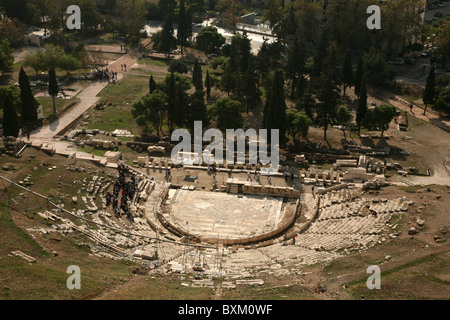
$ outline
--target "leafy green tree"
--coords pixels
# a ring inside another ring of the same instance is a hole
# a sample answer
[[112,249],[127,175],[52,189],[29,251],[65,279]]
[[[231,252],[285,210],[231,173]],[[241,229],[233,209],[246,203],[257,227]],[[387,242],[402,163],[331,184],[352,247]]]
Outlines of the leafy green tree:
[[97,6],[94,0],[80,0],[78,4],[83,15],[83,17],[81,21],[81,28],[86,32],[94,31],[97,30],[98,26],[101,22],[102,18],[97,9]]
[[168,16],[172,16],[174,13],[177,5],[177,1],[175,0],[158,0],[158,5],[160,12],[160,13],[165,20]]
[[441,115],[441,113],[446,113],[444,114],[450,115],[450,102],[445,100],[442,98],[438,98],[433,107],[434,110],[438,111],[439,115]]
[[131,44],[137,44],[141,37],[141,31],[145,25],[145,17],[147,10],[148,1],[144,0],[121,0],[115,2],[115,9],[119,18],[119,30],[122,35],[126,37],[126,45]]
[[32,9],[30,5],[30,1],[26,0],[13,0],[15,1],[7,0],[0,0],[0,6],[4,11],[9,18],[15,18],[28,25],[32,23],[33,15]]
[[351,59],[351,55],[349,50],[347,50],[345,56],[343,64],[342,78],[343,86],[343,94],[345,97],[346,89],[347,87],[351,87],[352,86],[354,81],[353,76],[352,64]]
[[196,38],[196,43],[198,48],[203,51],[208,55],[209,53],[216,52],[221,46],[225,44],[225,37],[221,35],[218,31],[216,27],[208,26],[201,29]]
[[423,113],[425,116],[427,108],[428,104],[432,104],[434,102],[435,96],[435,67],[434,63],[431,67],[428,75],[426,84],[422,99],[425,105],[424,113]]
[[49,78],[49,89],[48,91],[50,96],[52,96],[53,104],[53,112],[55,116],[56,114],[56,109],[55,98],[57,95],[59,91],[59,89],[55,71],[54,69],[51,69],[48,74]]
[[384,136],[384,131],[388,130],[390,123],[395,116],[396,110],[394,106],[390,105],[381,105],[372,109],[368,109],[366,115],[364,119],[364,126],[371,130],[380,130],[382,139]]
[[375,86],[382,85],[385,81],[389,80],[393,80],[396,74],[396,71],[394,67],[386,62],[381,52],[372,47],[369,51],[363,54],[364,72],[367,77],[367,82]]
[[10,48],[10,44],[8,40],[5,39],[0,42],[0,70],[2,73],[6,71],[12,66],[14,59],[13,55],[12,54],[12,49]]
[[152,124],[153,128],[157,131],[157,135],[160,136],[160,131],[162,134],[162,126],[164,117],[166,113],[166,106],[167,96],[162,90],[156,89],[155,91],[144,96],[142,100],[138,102],[133,105],[132,114],[136,119],[137,123],[144,128],[144,132],[148,132],[148,123]]
[[311,119],[304,113],[299,111],[296,109],[290,109],[286,111],[287,127],[287,132],[293,139],[295,144],[297,141],[297,137],[299,133],[304,139],[308,139],[308,135],[309,127],[312,123]]
[[344,139],[346,139],[345,127],[348,126],[352,118],[352,114],[351,113],[346,106],[342,105],[338,107],[338,108],[336,116],[336,121],[340,126],[341,124],[342,131],[344,135]]
[[16,112],[20,112],[22,106],[20,94],[20,89],[13,85],[9,85],[11,86],[0,86],[0,106],[3,106],[7,97],[10,99],[13,106],[16,111]]
[[174,73],[172,72],[174,72],[182,74],[188,72],[188,68],[186,64],[182,61],[178,60],[172,60],[169,65],[168,72]]
[[242,128],[244,123],[244,119],[242,115],[242,105],[239,101],[235,100],[231,100],[227,98],[221,98],[216,101],[216,103],[208,107],[208,113],[210,116],[210,118],[215,120],[217,128],[223,132],[224,132],[228,129],[235,129]]
[[75,71],[81,68],[81,62],[71,54],[64,54],[58,59],[58,63],[57,64],[58,68],[66,72],[67,72],[67,76],[69,76],[71,71]]
[[241,17],[245,11],[244,6],[235,0],[220,0],[216,7],[218,10],[220,16],[223,17],[224,25],[228,28],[235,32],[237,23],[239,22]]
[[19,130],[19,126],[17,114],[15,109],[14,108],[10,98],[7,94],[4,100],[3,111],[3,136],[7,137],[8,136],[18,137]]

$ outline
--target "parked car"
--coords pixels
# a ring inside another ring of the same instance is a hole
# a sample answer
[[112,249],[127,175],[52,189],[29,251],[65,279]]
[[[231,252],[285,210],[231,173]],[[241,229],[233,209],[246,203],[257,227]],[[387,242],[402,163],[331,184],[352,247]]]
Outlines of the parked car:
[[447,4],[447,2],[443,1],[441,1],[438,5],[438,7],[445,7]]
[[401,58],[396,58],[391,61],[388,61],[389,64],[398,65],[404,65],[404,60]]
[[442,13],[438,11],[438,12],[435,13],[434,17],[441,18],[443,17],[443,14]]
[[419,55],[424,58],[431,56],[430,55],[430,53],[428,51],[424,51]]
[[414,65],[416,64],[415,59],[409,58],[411,59],[406,59],[405,62],[406,65]]

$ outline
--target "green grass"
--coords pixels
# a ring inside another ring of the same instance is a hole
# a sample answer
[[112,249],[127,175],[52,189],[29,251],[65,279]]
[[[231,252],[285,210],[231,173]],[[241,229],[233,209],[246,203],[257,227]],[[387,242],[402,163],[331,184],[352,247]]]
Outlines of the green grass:
[[154,60],[150,58],[143,58],[145,59],[140,59],[137,61],[139,64],[143,64],[152,65],[160,67],[168,66],[169,64],[170,63],[166,61]]
[[[447,286],[449,281],[441,280],[428,273],[438,273],[442,271],[444,273],[448,266],[443,259],[437,256],[428,256],[383,272],[381,267],[381,290],[369,290],[366,285],[367,278],[356,280],[345,284],[346,290],[350,292],[354,299],[358,299],[362,297],[366,299],[427,299],[425,292],[437,289],[437,284]],[[417,291],[410,288],[417,286]],[[435,292],[438,294],[440,289]]]
[[[43,109],[44,118],[47,119],[51,116],[53,115],[53,101],[52,97],[38,97],[37,99]],[[59,113],[71,104],[75,102],[78,102],[79,100],[78,98],[64,99],[59,98],[55,98],[55,100],[56,112]]]
[[134,103],[140,100],[148,91],[148,78],[146,77],[125,76],[125,78],[115,84],[109,84],[99,95],[102,101],[110,102],[116,105],[114,106],[106,106],[104,110],[96,110],[92,107],[89,111],[90,119],[87,128],[92,129],[96,129],[109,131],[113,131],[116,129],[125,129],[134,134],[140,134],[140,129],[132,115],[131,112]]

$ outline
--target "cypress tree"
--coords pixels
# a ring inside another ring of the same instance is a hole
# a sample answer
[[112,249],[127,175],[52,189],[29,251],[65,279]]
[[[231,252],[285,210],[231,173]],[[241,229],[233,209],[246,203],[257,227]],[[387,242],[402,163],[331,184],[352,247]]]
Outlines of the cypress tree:
[[8,94],[7,96],[6,94],[3,109],[3,136],[8,137],[6,136],[11,136],[18,137],[19,127],[17,114],[13,106],[10,98]]
[[323,63],[326,56],[329,41],[327,36],[328,32],[325,28],[322,32],[319,42],[318,46],[314,55],[314,64],[313,73],[320,76]]
[[28,77],[22,67],[19,73],[19,81],[20,93],[22,104],[21,117],[22,123],[26,126],[27,130],[27,134],[28,140],[30,134],[31,128],[36,124],[37,120],[37,103],[32,93]]
[[149,82],[149,93],[152,93],[156,88],[156,84],[154,80],[153,75],[151,75]]
[[326,136],[328,128],[328,126],[335,122],[339,96],[339,88],[341,77],[340,65],[336,62],[341,60],[338,57],[338,51],[336,42],[332,42],[327,51],[327,56],[323,65],[323,70],[320,79],[320,88],[318,95],[320,102],[317,108],[317,115],[316,119],[320,126],[324,128],[324,140],[328,143]]
[[200,63],[198,63],[197,74],[196,79],[196,83],[194,83],[194,85],[196,89],[196,91],[199,91],[203,92],[203,84],[202,69]]
[[187,39],[191,39],[193,35],[192,28],[192,14],[191,7],[188,7],[186,11],[186,17],[187,31],[186,33]]
[[193,67],[192,76],[192,82],[195,87],[196,87],[197,83],[198,73],[199,62],[198,59],[195,59]]
[[209,74],[209,70],[207,70],[207,72],[205,80],[205,85],[206,89],[207,97],[210,98],[211,88],[210,78]]
[[294,96],[297,81],[297,77],[302,75],[303,70],[305,62],[305,53],[304,48],[301,42],[296,38],[294,44],[289,50],[287,65],[287,72],[292,82],[291,92],[291,96]]
[[169,79],[168,85],[166,89],[167,100],[168,120],[168,125],[171,133],[173,130],[174,117],[176,106],[176,93],[175,82],[174,73],[171,73],[171,75]]
[[434,102],[435,94],[435,65],[433,64],[430,69],[426,84],[424,93],[422,98],[425,105],[424,113],[422,114],[426,115],[427,105],[432,103]]
[[176,40],[173,35],[174,32],[173,27],[172,16],[168,15],[165,20],[162,30],[161,37],[161,43],[160,47],[163,52],[170,57],[170,53],[172,49],[173,49],[175,44],[175,40]]
[[355,94],[359,96],[361,86],[361,82],[364,74],[364,70],[362,56],[360,56],[358,63],[358,64],[355,77],[354,88]]
[[285,135],[287,126],[286,117],[286,106],[284,92],[284,83],[283,72],[280,70],[276,70],[273,79],[272,85],[266,101],[264,119],[264,126],[268,131],[269,142],[271,140],[270,129],[279,129],[280,145],[284,145],[285,141]]
[[344,60],[343,65],[342,81],[343,83],[343,95],[345,96],[346,89],[347,87],[351,87],[353,84],[353,75],[351,59],[351,55],[349,50],[347,50]]
[[56,74],[54,69],[50,69],[48,73],[49,77],[49,94],[52,96],[53,100],[53,111],[54,115],[56,115],[56,111],[55,98],[57,95],[59,91],[58,85],[56,77]]
[[356,123],[358,127],[358,135],[360,135],[360,133],[361,125],[366,115],[367,111],[367,84],[366,77],[363,77],[361,81],[360,88],[360,92],[357,110],[356,113]]
[[185,7],[184,0],[180,0],[180,6],[178,16],[178,25],[177,36],[179,43],[181,46],[181,51],[182,55],[184,54],[184,50],[183,50],[186,44],[188,36],[188,24]]

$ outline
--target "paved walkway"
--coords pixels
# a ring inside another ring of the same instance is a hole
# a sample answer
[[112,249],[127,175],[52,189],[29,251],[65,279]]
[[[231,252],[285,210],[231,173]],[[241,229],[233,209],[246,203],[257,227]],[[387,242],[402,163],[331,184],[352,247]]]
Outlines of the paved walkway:
[[428,111],[431,109],[430,105],[427,109],[426,115],[423,114],[424,109],[418,106],[413,103],[412,113],[410,107],[411,103],[403,100],[403,99],[395,95],[395,100],[390,96],[384,94],[379,97],[383,100],[386,101],[395,106],[422,120],[426,121],[446,131],[450,132],[450,119],[442,117],[437,114],[433,111]]
[[[59,118],[49,125],[33,130],[30,135],[30,140],[37,140],[48,141],[55,137],[60,132],[72,123],[85,112],[100,99],[97,95],[108,85],[107,81],[98,82],[92,83],[82,91],[78,96],[80,102],[62,115]],[[111,63],[108,67],[108,69],[112,69],[118,73],[118,80],[122,80],[124,72],[121,69],[121,64],[127,63],[127,70],[133,65],[135,64],[137,59],[129,56],[128,54]]]

